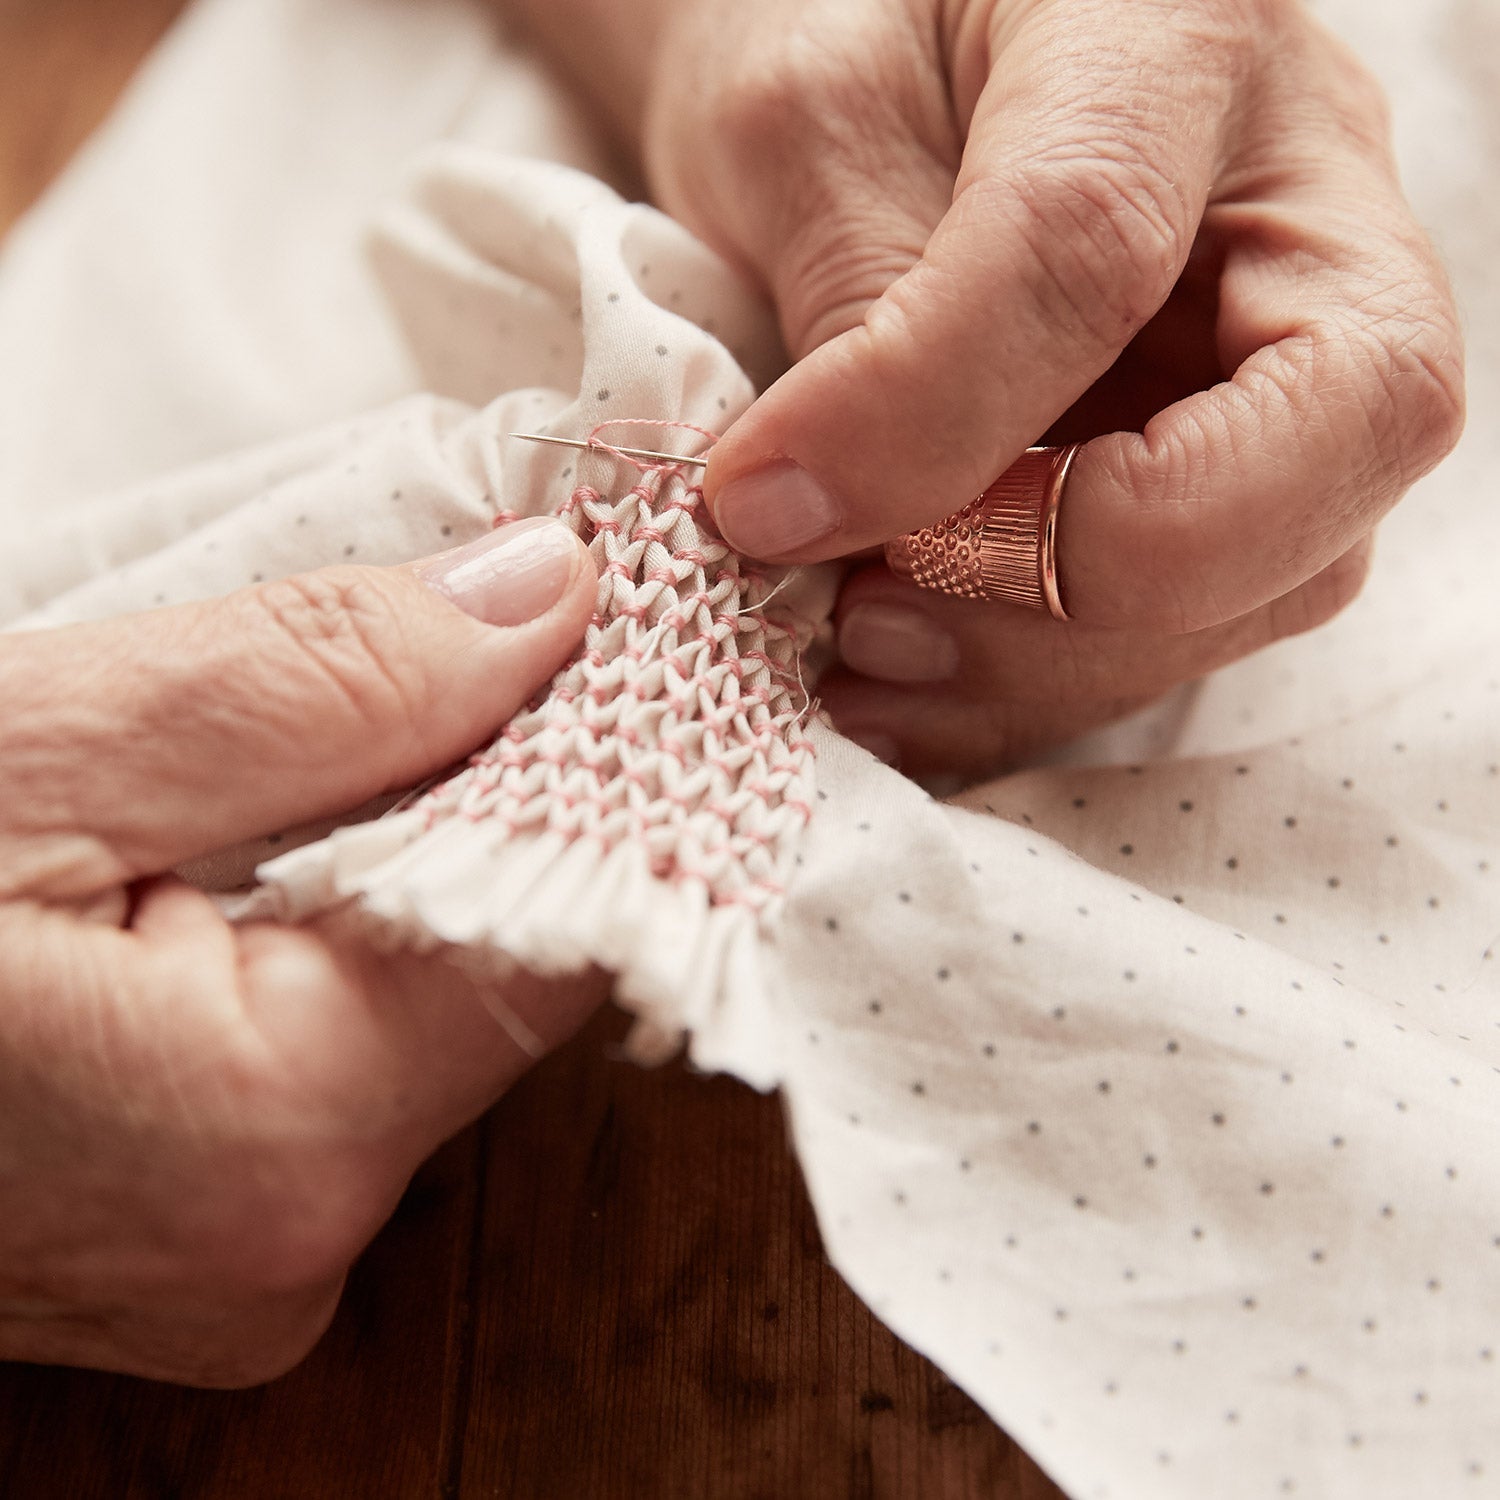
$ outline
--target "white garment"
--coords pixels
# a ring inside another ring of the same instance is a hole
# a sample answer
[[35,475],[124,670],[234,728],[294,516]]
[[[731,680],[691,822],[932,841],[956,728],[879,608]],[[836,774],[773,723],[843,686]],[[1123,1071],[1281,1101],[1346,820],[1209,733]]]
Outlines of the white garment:
[[[1405,1497],[1500,1493],[1500,1174],[1481,1134],[1500,1117],[1500,1010],[1490,945],[1500,933],[1500,631],[1486,565],[1496,548],[1500,362],[1482,340],[1500,327],[1500,292],[1488,278],[1500,231],[1489,180],[1500,165],[1500,20],[1472,2],[1340,4],[1324,8],[1388,72],[1411,186],[1452,261],[1474,334],[1473,423],[1464,447],[1389,522],[1367,594],[1334,625],[1219,673],[1156,726],[1171,742],[1140,768],[1107,763],[1117,735],[943,805],[818,726],[815,817],[766,848],[791,890],[744,922],[718,921],[710,885],[670,887],[640,868],[606,888],[606,861],[527,905],[472,878],[508,841],[465,842],[461,903],[420,830],[388,818],[285,855],[266,874],[294,909],[354,896],[376,925],[560,968],[603,956],[656,1037],[689,1028],[698,1060],[782,1089],[831,1258],[882,1317],[951,1374],[1078,1497]],[[475,111],[519,65],[479,51],[470,12],[369,0],[203,0],[102,139],[14,239],[0,267],[0,523],[7,537],[0,614],[37,624],[171,602],[344,557],[392,562],[477,533],[498,511],[557,507],[577,480],[565,458],[502,443],[509,426],[579,430],[621,414],[725,425],[775,360],[767,313],[679,229],[563,169],[498,161],[494,147],[536,144],[536,101]],[[391,158],[480,117],[483,150],[442,147],[378,219],[379,291],[357,271],[350,247],[388,189]],[[270,446],[163,478],[154,472],[261,439]],[[272,96],[278,129],[245,135],[244,110]],[[163,178],[162,154],[191,119],[189,160]],[[671,935],[697,918],[716,938],[674,954]],[[112,472],[144,483],[124,495],[87,500]],[[608,470],[592,482],[618,500],[636,476]],[[27,384],[26,358],[46,344],[46,379]],[[820,613],[814,578],[796,612]]]

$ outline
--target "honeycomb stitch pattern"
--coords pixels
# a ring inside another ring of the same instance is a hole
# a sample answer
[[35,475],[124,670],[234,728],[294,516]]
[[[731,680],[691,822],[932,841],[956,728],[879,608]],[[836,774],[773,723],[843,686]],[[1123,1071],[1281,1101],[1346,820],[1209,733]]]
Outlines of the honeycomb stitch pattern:
[[[245,915],[296,919],[339,907],[377,943],[445,954],[476,973],[502,979],[517,964],[543,975],[573,975],[595,965],[615,975],[615,996],[637,1014],[630,1049],[641,1061],[662,1061],[689,1036],[694,1060],[707,1070],[729,1066],[761,1088],[781,1077],[775,969],[765,958],[815,796],[813,742],[804,725],[811,709],[798,664],[827,610],[828,598],[809,608],[808,575],[758,569],[730,550],[713,529],[700,492],[674,467],[655,467],[612,495],[579,487],[558,512],[589,545],[600,575],[595,613],[578,655],[496,740],[432,788],[383,815],[264,863]],[[502,1001],[503,986],[489,998],[496,1016],[522,1046],[540,1046]]]
[[455,816],[486,824],[510,838],[527,835],[595,844],[603,857],[628,844],[644,850],[654,879],[701,886],[710,906],[737,904],[767,919],[782,898],[796,842],[811,815],[811,743],[802,726],[808,705],[796,665],[811,628],[769,619],[764,605],[780,579],[743,561],[701,523],[703,493],[673,473],[649,472],[613,503],[592,487],[579,487],[560,513],[587,542],[600,575],[597,605],[580,653],[537,702],[461,773],[428,794],[417,808],[430,825]]

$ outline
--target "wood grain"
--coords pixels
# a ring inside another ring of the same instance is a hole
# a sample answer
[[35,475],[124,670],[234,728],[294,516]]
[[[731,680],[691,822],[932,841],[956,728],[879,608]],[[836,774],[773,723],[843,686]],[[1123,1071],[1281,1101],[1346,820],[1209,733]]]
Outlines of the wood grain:
[[101,1374],[0,1366],[0,1495],[78,1500],[313,1500],[379,1496],[574,1500],[578,1497],[869,1500],[1060,1500],[1060,1494],[963,1393],[876,1322],[825,1262],[814,1219],[784,1137],[780,1105],[727,1079],[703,1079],[680,1065],[649,1072],[617,1059],[626,1021],[612,1010],[520,1084],[482,1124],[445,1148],[417,1177],[393,1221],[357,1267],[332,1330],[306,1365],[265,1389],[239,1393],[189,1392]]
[[353,1274],[333,1327],[310,1359],[289,1377],[257,1390],[229,1393],[190,1391],[97,1373],[0,1365],[0,1496],[22,1500],[336,1500],[442,1495],[455,1373],[450,1353],[461,1346],[460,1302],[467,1287],[467,1247],[477,1205],[478,1132],[471,1131],[438,1154],[413,1183],[394,1218]]
[[[624,1019],[611,1011],[525,1080],[484,1122],[444,1148],[416,1178],[392,1221],[355,1270],[332,1330],[304,1366],[270,1387],[243,1393],[190,1392],[102,1374],[0,1365],[0,1496],[29,1500],[374,1500],[380,1497],[773,1500],[804,1496],[830,1500],[1061,1500],[1060,1493],[954,1386],[875,1321],[826,1263],[775,1100],[677,1066],[649,1073],[617,1060]],[[0,0],[0,229],[27,204],[98,121],[182,0]]]
[[491,1117],[473,1311],[470,1404],[461,1429],[463,1497],[710,1496],[733,1500],[793,1495],[991,1497],[1036,1500],[1057,1494],[967,1398],[878,1324],[826,1263],[811,1210],[785,1140],[780,1104],[726,1079],[703,1079],[678,1066],[650,1073],[611,1058],[604,1040],[623,1026],[613,1015],[500,1104]]

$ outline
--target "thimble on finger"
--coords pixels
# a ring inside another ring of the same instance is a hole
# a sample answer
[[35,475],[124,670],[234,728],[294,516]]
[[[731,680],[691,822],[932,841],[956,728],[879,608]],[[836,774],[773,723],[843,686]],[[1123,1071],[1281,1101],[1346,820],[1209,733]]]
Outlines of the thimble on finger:
[[921,587],[964,598],[1008,602],[1047,612],[1060,621],[1069,619],[1059,594],[1056,560],[1056,538],[1059,507],[1068,474],[1081,443],[1062,447],[1038,447],[1030,449],[977,498],[944,520],[886,543],[885,556],[890,569]]

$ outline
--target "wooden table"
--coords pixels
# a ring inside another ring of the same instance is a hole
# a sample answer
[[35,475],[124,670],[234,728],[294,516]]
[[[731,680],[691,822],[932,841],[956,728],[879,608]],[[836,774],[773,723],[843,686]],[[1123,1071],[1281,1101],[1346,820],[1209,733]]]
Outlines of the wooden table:
[[[416,1178],[392,1222],[355,1270],[334,1327],[301,1369],[262,1390],[200,1393],[89,1373],[0,1365],[0,1495],[10,1500],[368,1500],[436,1496],[634,1500],[931,1497],[935,1500],[1060,1500],[1060,1494],[954,1385],[879,1325],[827,1266],[797,1170],[786,1149],[780,1105],[725,1079],[702,1080],[678,1065],[649,1073],[615,1058],[625,1021],[611,1012],[532,1074],[479,1125],[445,1147]],[[0,0],[0,229],[44,186],[98,119],[183,0]]]

